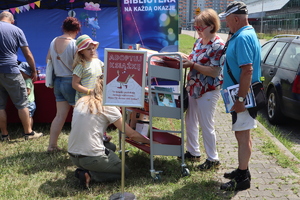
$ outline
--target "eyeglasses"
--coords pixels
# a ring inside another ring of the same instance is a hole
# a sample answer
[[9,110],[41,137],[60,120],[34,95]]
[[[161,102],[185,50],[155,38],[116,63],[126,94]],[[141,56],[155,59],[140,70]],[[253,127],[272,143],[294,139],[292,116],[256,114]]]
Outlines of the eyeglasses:
[[207,28],[210,26],[207,26],[203,28],[204,27],[194,26],[194,28],[198,31],[202,32]]

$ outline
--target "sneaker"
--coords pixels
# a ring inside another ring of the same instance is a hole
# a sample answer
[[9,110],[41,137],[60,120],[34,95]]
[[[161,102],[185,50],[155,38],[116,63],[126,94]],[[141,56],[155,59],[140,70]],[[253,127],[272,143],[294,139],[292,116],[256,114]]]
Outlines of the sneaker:
[[[234,179],[238,174],[238,169],[233,170],[232,172],[228,172],[224,173],[224,176],[222,177],[229,179]],[[246,174],[250,181],[251,181],[251,175],[249,170],[248,169]]]
[[25,140],[34,139],[41,138],[39,137],[43,136],[43,133],[38,133],[34,131],[32,131],[32,132],[28,134],[24,134],[24,136]]
[[198,168],[198,169],[202,171],[207,170],[213,169],[215,168],[219,168],[217,167],[221,164],[220,163],[219,161],[211,161],[207,159],[206,160],[206,161],[202,164],[196,167]]
[[10,139],[9,135],[1,135],[1,140],[2,142],[9,141],[10,141]]
[[[185,155],[184,153],[184,157],[187,161],[188,160],[196,162],[200,162],[200,157],[202,156],[194,156],[188,151],[186,151]],[[179,157],[178,156],[178,160],[181,160],[183,158]]]
[[243,178],[239,177],[241,176],[236,176],[234,179],[226,183],[222,184],[220,188],[221,190],[230,191],[234,191],[245,190],[249,188],[250,188],[250,181],[249,177]]

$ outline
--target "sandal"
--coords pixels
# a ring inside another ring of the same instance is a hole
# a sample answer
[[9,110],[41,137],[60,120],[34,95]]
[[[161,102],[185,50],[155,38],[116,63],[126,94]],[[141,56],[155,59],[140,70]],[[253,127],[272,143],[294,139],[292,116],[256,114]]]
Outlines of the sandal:
[[91,179],[91,176],[88,170],[80,169],[82,168],[77,168],[75,171],[75,177],[79,179],[80,183],[80,186],[84,188],[84,189],[88,189],[89,188],[89,184]]

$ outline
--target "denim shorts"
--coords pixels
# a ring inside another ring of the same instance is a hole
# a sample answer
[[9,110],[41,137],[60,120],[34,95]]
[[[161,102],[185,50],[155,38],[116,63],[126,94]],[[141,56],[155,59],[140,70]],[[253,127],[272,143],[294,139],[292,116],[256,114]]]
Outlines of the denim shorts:
[[28,108],[30,117],[33,117],[34,114],[36,109],[36,105],[35,102],[29,102],[29,104]]
[[26,85],[24,79],[21,74],[14,74],[0,73],[0,110],[1,110],[5,109],[7,102],[7,98],[9,94],[11,100],[17,109],[22,109],[28,107],[28,102],[27,97],[28,99]]
[[67,101],[70,105],[75,105],[75,99],[76,91],[72,86],[72,77],[55,77],[54,82],[54,94],[57,102]]

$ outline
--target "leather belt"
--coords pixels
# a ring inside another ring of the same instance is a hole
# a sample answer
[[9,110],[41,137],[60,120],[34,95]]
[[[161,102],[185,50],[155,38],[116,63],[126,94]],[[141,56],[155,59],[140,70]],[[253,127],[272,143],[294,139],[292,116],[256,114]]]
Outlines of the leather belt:
[[[88,157],[90,156],[80,155],[75,155],[68,152],[68,154],[72,157],[77,158],[81,158]],[[109,150],[105,148],[105,153],[108,157],[109,154]]]
[[89,156],[81,155],[76,155],[69,153],[68,153],[71,157],[78,158],[82,158],[87,157]]

